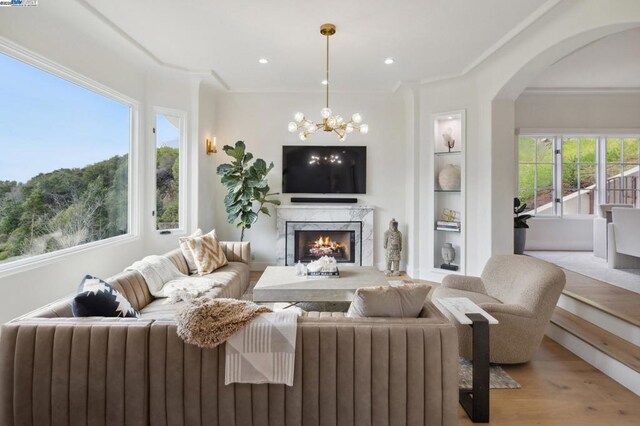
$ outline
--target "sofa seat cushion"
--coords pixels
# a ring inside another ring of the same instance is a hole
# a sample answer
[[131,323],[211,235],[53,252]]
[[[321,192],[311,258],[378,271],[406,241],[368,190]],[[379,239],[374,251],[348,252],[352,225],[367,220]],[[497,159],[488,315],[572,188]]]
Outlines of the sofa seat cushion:
[[435,288],[432,294],[432,299],[434,302],[436,298],[451,297],[465,297],[469,299],[478,305],[482,306],[480,305],[487,303],[502,303],[501,301],[485,294],[462,290],[450,288],[440,286]]
[[[204,276],[213,278],[221,285],[215,287],[206,293],[201,297],[222,298],[231,298],[240,299],[248,287],[250,274],[249,267],[247,264],[239,262],[229,262],[227,265],[218,269],[212,273]],[[176,311],[187,302],[181,302],[174,304],[167,304],[165,298],[157,298],[140,311],[141,318],[150,319],[173,319]]]

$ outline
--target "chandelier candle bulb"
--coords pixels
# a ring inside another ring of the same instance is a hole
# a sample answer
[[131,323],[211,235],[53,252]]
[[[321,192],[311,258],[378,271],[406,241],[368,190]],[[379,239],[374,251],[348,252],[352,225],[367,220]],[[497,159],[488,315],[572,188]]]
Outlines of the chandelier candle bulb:
[[329,37],[336,33],[335,25],[328,23],[322,25],[320,31],[322,35],[326,37],[326,79],[321,82],[326,86],[326,105],[320,112],[322,119],[322,123],[317,123],[307,119],[302,112],[297,112],[294,116],[295,122],[288,123],[288,130],[293,133],[299,130],[299,138],[303,141],[307,139],[309,135],[313,134],[320,128],[326,132],[335,132],[341,142],[346,140],[346,135],[356,130],[363,134],[368,133],[368,125],[361,124],[363,119],[360,113],[355,113],[351,116],[351,120],[347,122],[342,116],[333,114],[329,106]]

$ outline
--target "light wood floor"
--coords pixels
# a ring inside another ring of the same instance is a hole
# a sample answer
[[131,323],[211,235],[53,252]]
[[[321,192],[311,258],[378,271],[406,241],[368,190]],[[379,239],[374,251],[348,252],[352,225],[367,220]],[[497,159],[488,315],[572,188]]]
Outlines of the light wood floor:
[[[519,389],[495,389],[491,391],[491,425],[500,426],[557,426],[609,426],[640,425],[640,398],[551,339],[545,337],[540,348],[528,364],[502,367],[523,387]],[[459,426],[474,425],[460,406],[458,412]],[[419,280],[413,280],[404,274],[399,277],[390,277],[389,280],[401,280],[437,284]],[[252,281],[257,281],[262,273],[252,272]]]
[[[526,426],[530,425],[559,426],[603,426],[636,425],[640,424],[640,398],[558,344],[545,336],[540,348],[531,362],[518,366],[502,366],[521,385],[522,389],[496,389],[491,391],[491,425],[511,425]],[[459,426],[473,425],[460,407],[459,412]]]

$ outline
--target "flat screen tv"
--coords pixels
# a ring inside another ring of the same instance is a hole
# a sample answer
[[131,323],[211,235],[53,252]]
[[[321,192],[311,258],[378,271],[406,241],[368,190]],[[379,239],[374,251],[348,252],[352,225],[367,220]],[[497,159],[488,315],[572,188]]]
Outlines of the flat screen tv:
[[290,193],[355,194],[366,194],[366,146],[283,146],[283,193]]

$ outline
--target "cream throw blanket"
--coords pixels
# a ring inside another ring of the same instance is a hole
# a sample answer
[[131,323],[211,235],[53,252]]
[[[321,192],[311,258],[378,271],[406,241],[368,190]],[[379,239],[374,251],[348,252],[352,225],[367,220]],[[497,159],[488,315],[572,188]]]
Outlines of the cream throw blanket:
[[246,383],[259,384],[263,383],[282,384],[293,386],[295,366],[295,356],[297,325],[297,319],[301,312],[300,308],[292,308],[281,311],[262,314],[245,327],[228,339],[226,343],[225,364],[225,385],[232,383]]
[[233,299],[221,299],[198,298],[179,310],[176,316],[177,326],[177,333],[185,342],[204,348],[213,348],[226,341],[225,354],[225,384],[235,383],[269,383],[293,385],[297,326],[297,319],[301,312],[299,308],[276,312],[252,302]]
[[167,258],[163,256],[152,255],[135,262],[125,270],[130,271],[138,271],[144,278],[152,295],[157,298],[167,298],[166,303],[176,303],[182,300],[186,301],[190,301],[210,290],[218,285],[212,278],[206,277],[194,277],[188,276],[180,272],[174,264]]

